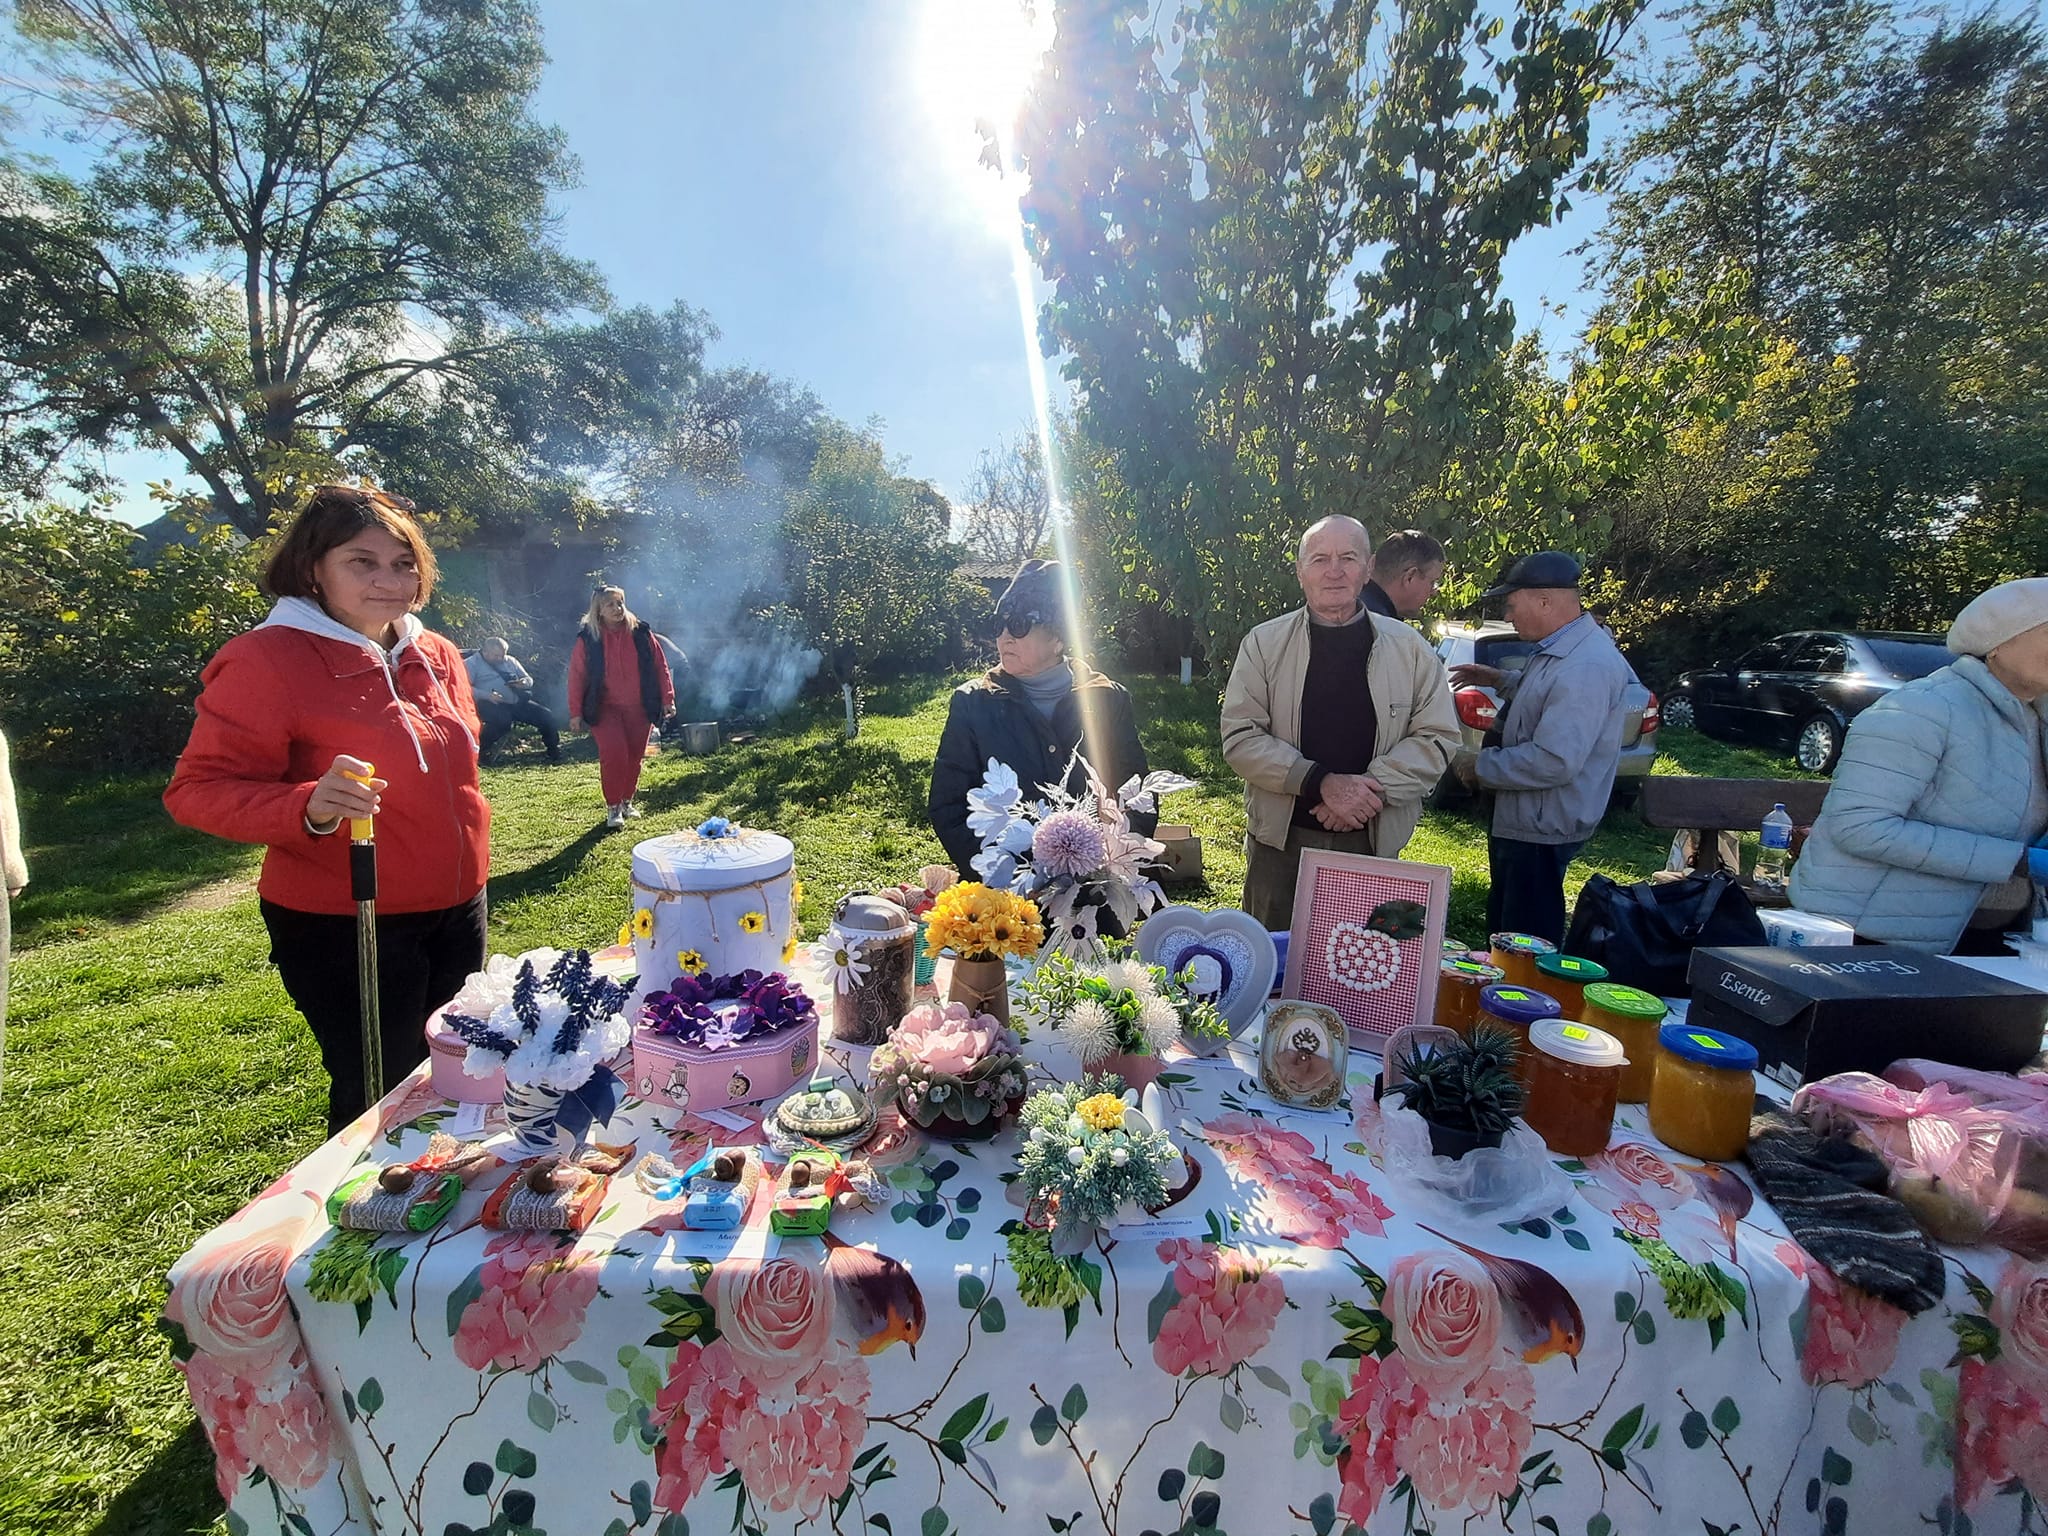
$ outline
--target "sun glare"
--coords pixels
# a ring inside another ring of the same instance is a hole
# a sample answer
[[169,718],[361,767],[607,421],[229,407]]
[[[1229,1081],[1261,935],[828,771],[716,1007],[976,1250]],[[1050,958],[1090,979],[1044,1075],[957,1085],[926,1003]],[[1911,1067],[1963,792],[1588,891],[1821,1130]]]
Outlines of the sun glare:
[[[1015,226],[1019,188],[1013,175],[1009,140],[1034,73],[1051,36],[1051,10],[1045,0],[1030,8],[1020,0],[929,0],[922,13],[915,65],[917,88],[933,130],[947,150],[948,163],[956,168],[959,188],[1005,235]],[[990,131],[996,135],[1005,170],[1000,176],[982,162]]]

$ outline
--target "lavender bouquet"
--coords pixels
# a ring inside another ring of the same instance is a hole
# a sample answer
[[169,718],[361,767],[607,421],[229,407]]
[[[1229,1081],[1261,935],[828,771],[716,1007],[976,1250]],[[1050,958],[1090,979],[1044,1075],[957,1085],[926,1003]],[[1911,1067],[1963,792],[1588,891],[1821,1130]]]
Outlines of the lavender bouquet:
[[579,1137],[594,1123],[606,1123],[623,1098],[623,1084],[605,1063],[628,1045],[631,1030],[622,1010],[629,994],[624,985],[595,971],[587,950],[537,952],[548,964],[541,971],[532,953],[519,959],[508,997],[481,1017],[452,1007],[443,1015],[447,1025],[465,1044],[464,1072],[482,1078],[502,1067],[506,1077],[508,1118],[515,1104],[549,1104],[548,1137],[557,1123]]

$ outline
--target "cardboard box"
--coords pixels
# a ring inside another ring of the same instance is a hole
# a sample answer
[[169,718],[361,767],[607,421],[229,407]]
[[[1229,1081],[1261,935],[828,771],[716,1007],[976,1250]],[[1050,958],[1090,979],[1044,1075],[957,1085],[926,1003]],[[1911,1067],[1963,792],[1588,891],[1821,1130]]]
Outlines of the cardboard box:
[[1160,824],[1153,835],[1165,847],[1151,873],[1163,883],[1193,882],[1202,878],[1202,843],[1190,826],[1179,824]]
[[1735,1035],[1757,1046],[1761,1069],[1787,1085],[1848,1071],[1881,1072],[1897,1058],[1919,1056],[1981,1070],[2012,1072],[2040,1052],[2048,1019],[2048,994],[1913,949],[1873,944],[1849,949],[1714,948],[1695,951],[1688,971],[1692,992],[1687,1022]]

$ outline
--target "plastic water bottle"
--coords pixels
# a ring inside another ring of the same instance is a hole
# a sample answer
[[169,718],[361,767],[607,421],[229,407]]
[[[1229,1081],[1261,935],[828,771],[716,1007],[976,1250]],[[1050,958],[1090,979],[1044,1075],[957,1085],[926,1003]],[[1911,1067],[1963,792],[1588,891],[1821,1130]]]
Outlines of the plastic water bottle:
[[1760,845],[1751,882],[1758,887],[1782,890],[1787,882],[1793,822],[1782,803],[1776,803],[1772,812],[1763,819],[1760,829]]

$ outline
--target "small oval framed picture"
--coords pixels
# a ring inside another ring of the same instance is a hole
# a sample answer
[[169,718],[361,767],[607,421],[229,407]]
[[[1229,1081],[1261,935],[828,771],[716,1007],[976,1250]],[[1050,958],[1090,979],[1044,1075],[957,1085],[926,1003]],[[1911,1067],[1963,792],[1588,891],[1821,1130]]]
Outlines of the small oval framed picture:
[[1280,1104],[1322,1110],[1334,1107],[1344,1095],[1349,1046],[1346,1023],[1332,1007],[1309,1002],[1280,1001],[1268,1007],[1260,1049],[1259,1078],[1262,1089]]

